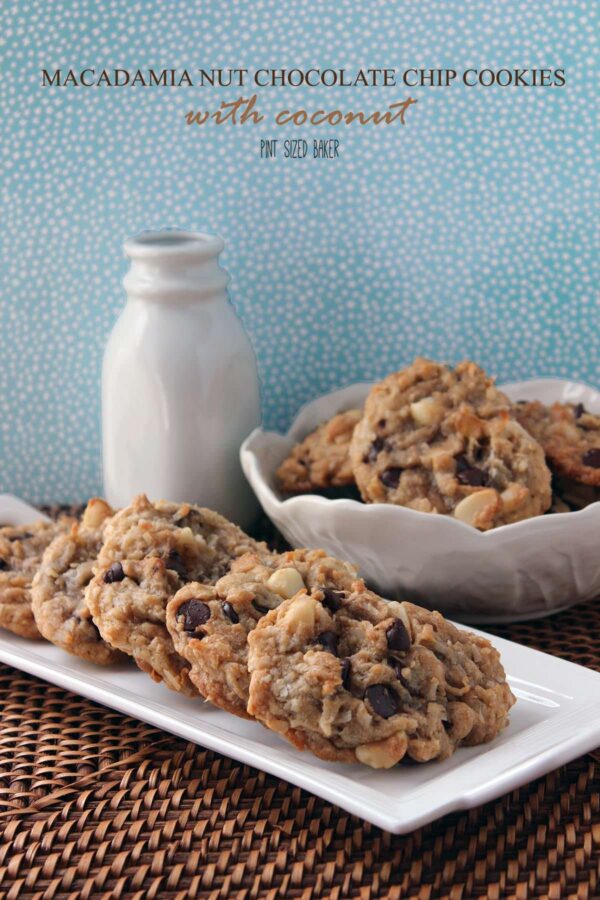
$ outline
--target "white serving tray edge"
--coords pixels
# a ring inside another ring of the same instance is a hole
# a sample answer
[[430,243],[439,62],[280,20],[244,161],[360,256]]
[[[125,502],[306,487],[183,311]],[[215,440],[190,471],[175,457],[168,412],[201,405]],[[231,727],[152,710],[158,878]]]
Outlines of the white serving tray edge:
[[[324,763],[290,747],[281,739],[257,724],[232,717],[206,703],[174,694],[126,663],[116,668],[100,669],[68,656],[49,644],[30,641],[2,632],[0,636],[0,661],[101,704],[291,782],[390,832],[406,833],[452,811],[478,806],[535,779],[600,745],[600,674],[499,638],[491,638],[505,660],[512,687],[518,697],[513,716],[519,711],[523,720],[517,731],[513,723],[496,741],[480,748],[461,748],[450,761],[377,772],[363,767]],[[525,663],[543,684],[513,674],[517,657],[519,673]],[[539,706],[554,710],[552,715],[528,718]],[[567,684],[571,693],[563,693]]]
[[[460,749],[451,759],[438,763],[398,767],[388,771],[376,771],[363,766],[325,763],[306,753],[300,753],[275,734],[255,723],[233,717],[205,702],[178,695],[153,682],[128,661],[114,667],[100,668],[73,657],[48,643],[27,640],[0,630],[0,661],[111,708],[295,784],[388,831],[404,834],[453,811],[478,806],[535,779],[600,745],[600,673],[497,637],[486,635],[499,650],[518,701],[511,714],[511,724],[494,742],[480,747]],[[16,508],[11,497],[0,497],[0,516],[7,522],[7,507]],[[18,501],[19,515],[26,515],[23,502]],[[37,511],[29,507],[31,521]]]

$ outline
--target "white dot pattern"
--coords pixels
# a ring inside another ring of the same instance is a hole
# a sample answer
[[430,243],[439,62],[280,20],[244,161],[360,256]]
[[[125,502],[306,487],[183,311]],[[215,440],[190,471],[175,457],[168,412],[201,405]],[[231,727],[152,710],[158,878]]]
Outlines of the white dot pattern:
[[[597,382],[600,344],[595,286],[598,274],[593,231],[598,174],[595,170],[593,80],[594,28],[592,3],[534,0],[522,5],[489,0],[450,5],[444,0],[411,4],[369,3],[360,12],[354,0],[322,5],[313,0],[212,3],[36,1],[3,7],[4,202],[2,261],[5,281],[0,337],[1,440],[0,487],[37,501],[80,499],[101,490],[100,433],[100,370],[104,343],[124,300],[122,240],[144,229],[175,227],[219,232],[227,244],[222,260],[232,276],[231,297],[255,345],[262,381],[265,424],[283,430],[303,401],[349,382],[379,377],[423,354],[451,361],[472,357],[503,381],[548,374]],[[212,109],[240,95],[240,88],[41,88],[40,68],[139,68],[159,67],[397,67],[565,67],[566,88],[341,88],[265,88],[258,92],[262,125],[185,127],[183,115],[191,109]],[[410,95],[418,100],[401,127],[276,128],[271,121],[281,108],[376,109]],[[260,160],[259,138],[339,137],[339,160]]]

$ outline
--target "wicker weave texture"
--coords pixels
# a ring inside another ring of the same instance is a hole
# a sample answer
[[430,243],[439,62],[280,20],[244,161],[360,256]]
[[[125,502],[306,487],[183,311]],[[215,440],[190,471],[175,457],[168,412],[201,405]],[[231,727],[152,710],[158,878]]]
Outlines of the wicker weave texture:
[[[592,753],[496,801],[469,812],[452,814],[407,836],[392,836],[289,784],[186,742],[5,666],[0,666],[0,898],[244,898],[404,898],[466,900],[473,898],[600,898],[600,764]],[[500,635],[600,669],[600,603],[595,601],[546,620],[494,629]]]

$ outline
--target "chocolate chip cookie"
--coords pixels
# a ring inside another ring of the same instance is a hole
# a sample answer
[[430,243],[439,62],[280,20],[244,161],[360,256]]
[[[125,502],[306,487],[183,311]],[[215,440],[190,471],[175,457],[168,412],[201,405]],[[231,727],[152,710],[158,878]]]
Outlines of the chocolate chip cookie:
[[70,528],[75,520],[64,517],[56,522],[39,521],[27,526],[7,526],[0,528],[0,626],[20,636],[33,639],[41,636],[34,619],[32,608],[31,585],[45,549],[55,537]]
[[113,511],[107,503],[98,497],[89,501],[80,523],[73,524],[71,530],[56,537],[45,550],[32,586],[32,609],[36,624],[40,632],[47,640],[74,655],[99,665],[108,665],[118,660],[122,655],[103,641],[87,607],[84,597],[85,590],[93,575],[93,569],[103,541],[104,531]]
[[517,418],[523,426],[543,447],[549,465],[556,477],[556,490],[576,509],[600,499],[600,416],[590,412],[580,403],[554,403],[550,408],[538,401],[517,403]]
[[472,362],[461,362],[455,369],[423,359],[418,359],[410,367],[389,376],[371,390],[366,402],[363,416],[355,428],[350,448],[350,455],[357,484],[365,501],[399,504],[420,511],[450,515],[481,530],[521,520],[544,512],[551,503],[550,476],[541,447],[514,419],[510,402],[487,375]]
[[338,590],[350,589],[357,578],[355,567],[327,555],[324,551],[302,549],[274,555],[248,553],[232,563],[230,571],[212,586],[191,583],[183,587],[167,605],[167,625],[177,651],[190,664],[189,676],[202,695],[218,706],[239,716],[250,717],[247,711],[249,679],[247,664],[247,637],[264,615],[301,590],[317,590],[335,604]]
[[514,701],[497,651],[482,637],[457,629],[440,615],[408,603],[388,602],[360,586],[352,591],[337,592],[335,604],[328,603],[327,594],[301,592],[266,615],[248,635],[250,683],[248,711],[270,728],[282,734],[299,749],[309,749],[322,759],[352,763],[358,761],[375,768],[390,768],[405,757],[420,762],[448,757],[460,746],[489,742],[508,724],[508,713]]
[[133,656],[138,666],[157,681],[163,681],[172,689],[193,695],[198,693],[188,676],[188,663],[176,652],[165,624],[167,603],[188,581],[213,584],[226,572],[234,559],[249,551],[267,553],[266,546],[253,540],[235,525],[211,510],[183,503],[151,502],[143,495],[115,515],[107,526],[94,577],[86,590],[85,601],[104,640],[114,648]]
[[301,442],[295,446],[290,455],[286,458],[277,471],[277,478],[280,489],[285,493],[303,493],[317,491],[333,487],[342,487],[355,483],[349,456],[349,446],[354,428],[361,416],[361,410],[353,409],[336,415],[328,421],[320,425]]
[[573,511],[573,507],[559,494],[553,490],[552,497],[551,507],[547,510],[547,514],[560,514]]

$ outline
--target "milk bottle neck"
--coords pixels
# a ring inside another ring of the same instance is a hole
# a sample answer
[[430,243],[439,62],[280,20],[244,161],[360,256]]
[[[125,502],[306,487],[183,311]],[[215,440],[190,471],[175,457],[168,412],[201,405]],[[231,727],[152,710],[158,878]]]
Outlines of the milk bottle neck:
[[219,265],[218,257],[224,246],[220,238],[213,235],[182,231],[145,232],[125,242],[125,251],[132,263],[123,283],[129,300],[139,300],[170,305],[184,305],[224,298],[229,275]]

